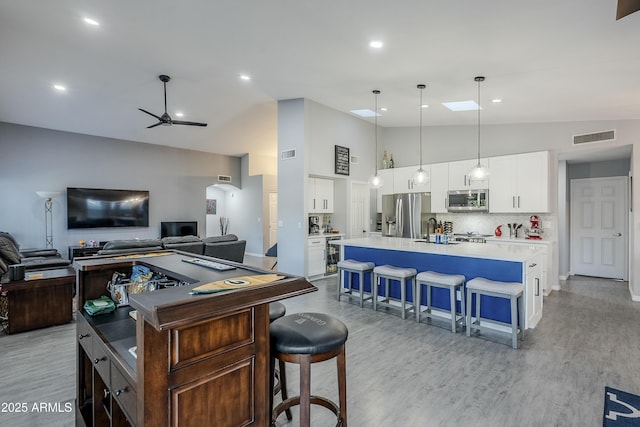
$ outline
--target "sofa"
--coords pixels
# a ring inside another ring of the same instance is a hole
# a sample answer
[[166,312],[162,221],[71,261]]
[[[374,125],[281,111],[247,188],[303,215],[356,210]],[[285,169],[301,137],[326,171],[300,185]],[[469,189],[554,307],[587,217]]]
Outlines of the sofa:
[[246,240],[239,240],[237,236],[233,234],[226,234],[228,235],[208,237],[203,240],[196,236],[179,236],[165,237],[161,239],[121,240],[108,241],[101,250],[97,252],[97,255],[110,255],[144,251],[145,252],[166,249],[171,249],[238,262],[243,262],[246,245]]
[[69,260],[62,258],[61,254],[55,249],[20,249],[19,243],[10,233],[4,232],[0,232],[0,275],[5,281],[10,266],[19,264],[24,266],[25,270],[39,270],[60,268],[68,266],[72,263]]

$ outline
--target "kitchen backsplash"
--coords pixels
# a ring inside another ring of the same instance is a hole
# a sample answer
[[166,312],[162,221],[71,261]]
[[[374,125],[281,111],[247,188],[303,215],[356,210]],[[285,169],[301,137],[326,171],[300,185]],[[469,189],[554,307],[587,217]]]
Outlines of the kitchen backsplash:
[[[494,235],[495,230],[498,225],[502,225],[502,236],[509,236],[509,232],[508,223],[513,223],[522,224],[522,228],[518,231],[518,237],[526,237],[525,230],[531,226],[530,218],[531,214],[504,214],[470,213],[441,213],[432,215],[440,222],[451,221],[453,224],[453,233],[476,232],[480,234],[487,234]],[[549,214],[536,214],[540,219],[540,225],[543,230],[542,239],[547,240],[556,240],[557,232],[556,220],[554,216]]]

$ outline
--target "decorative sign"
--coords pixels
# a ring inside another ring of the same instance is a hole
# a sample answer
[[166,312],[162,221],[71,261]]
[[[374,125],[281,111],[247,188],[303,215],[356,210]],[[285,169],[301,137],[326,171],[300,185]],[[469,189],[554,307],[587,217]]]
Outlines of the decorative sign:
[[350,151],[348,147],[344,147],[335,145],[335,174],[344,175],[350,175]]

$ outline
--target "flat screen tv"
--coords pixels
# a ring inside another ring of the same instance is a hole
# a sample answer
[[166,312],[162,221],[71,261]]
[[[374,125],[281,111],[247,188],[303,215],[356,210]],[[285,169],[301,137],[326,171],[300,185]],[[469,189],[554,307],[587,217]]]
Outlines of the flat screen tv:
[[161,237],[181,236],[185,236],[190,235],[197,236],[197,221],[173,221],[169,222],[161,222]]
[[82,188],[67,188],[67,229],[114,227],[148,227],[149,221],[149,192],[144,190],[129,190]]

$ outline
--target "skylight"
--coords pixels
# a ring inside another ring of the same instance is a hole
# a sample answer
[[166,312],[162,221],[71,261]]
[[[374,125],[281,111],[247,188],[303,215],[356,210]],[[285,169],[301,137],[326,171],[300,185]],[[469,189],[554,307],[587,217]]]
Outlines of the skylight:
[[441,104],[452,111],[468,111],[481,109],[475,101],[469,100],[470,101],[447,102]]
[[373,117],[377,115],[378,117],[382,115],[378,114],[377,114],[373,111],[369,109],[361,109],[357,110],[351,110],[351,113],[353,113],[359,116],[364,117]]

